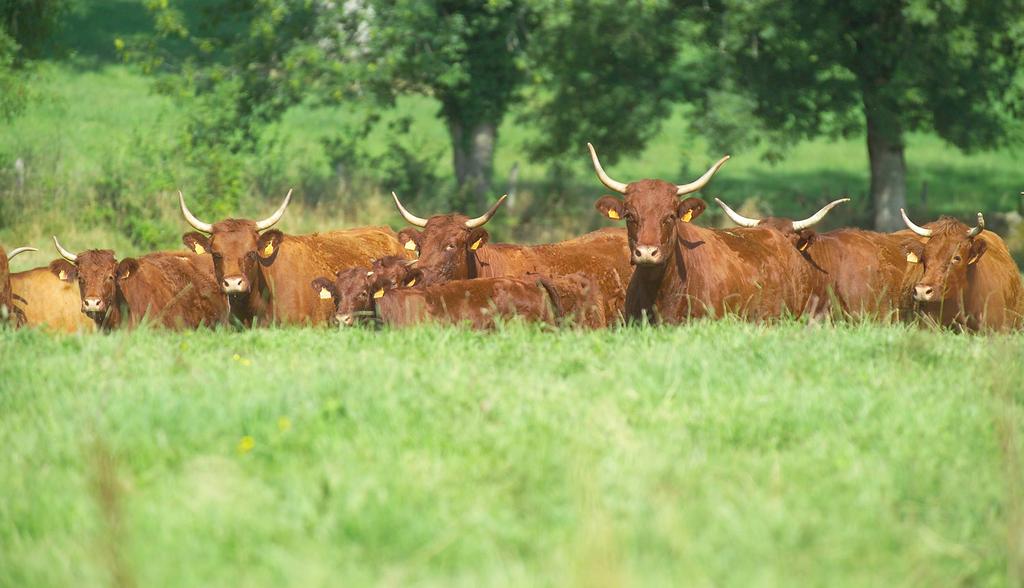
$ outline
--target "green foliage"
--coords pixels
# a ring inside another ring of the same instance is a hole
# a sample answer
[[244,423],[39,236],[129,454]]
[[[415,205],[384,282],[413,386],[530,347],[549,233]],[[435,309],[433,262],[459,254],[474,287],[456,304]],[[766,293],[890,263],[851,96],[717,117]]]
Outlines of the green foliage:
[[[897,144],[905,132],[930,131],[962,149],[990,148],[1006,143],[1020,130],[1007,115],[1020,116],[1023,95],[1019,74],[1024,56],[1024,4],[1018,0],[944,1],[938,2],[832,1],[790,2],[725,0],[713,4],[714,25],[705,27],[707,41],[719,50],[713,54],[721,83],[713,87],[750,96],[744,110],[755,114],[761,126],[792,142],[822,135],[847,135],[862,131],[865,112],[879,120],[879,129]],[[714,90],[704,97],[703,111],[712,115],[718,105]]]
[[26,81],[27,73],[15,68],[15,59],[18,52],[18,44],[2,30],[0,30],[0,121],[9,120],[24,109],[28,101],[28,94]]
[[14,40],[22,51],[18,61],[40,57],[51,37],[58,29],[69,7],[69,0],[0,0],[0,31]]
[[510,327],[492,334],[430,328],[396,331],[276,329],[247,332],[134,333],[57,337],[29,330],[0,332],[0,496],[0,584],[22,586],[380,585],[453,586],[679,585],[780,586],[1008,585],[1022,562],[1014,539],[1022,532],[1021,521],[1024,340],[1021,336],[981,337],[868,325],[813,327],[791,322],[769,327],[723,321],[670,329],[627,329],[588,333]]

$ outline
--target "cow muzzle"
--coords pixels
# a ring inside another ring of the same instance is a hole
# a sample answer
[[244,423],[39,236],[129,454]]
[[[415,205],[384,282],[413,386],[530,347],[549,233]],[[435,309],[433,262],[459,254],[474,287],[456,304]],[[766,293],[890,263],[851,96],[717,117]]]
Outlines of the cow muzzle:
[[336,314],[335,319],[339,326],[345,327],[349,327],[354,325],[355,321],[354,316],[350,314]]
[[938,296],[938,293],[935,287],[928,285],[916,285],[914,289],[914,300],[921,302],[930,302],[936,300]]
[[104,311],[105,305],[102,299],[94,297],[82,298],[82,313],[99,313]]
[[649,246],[637,245],[632,252],[632,260],[634,264],[641,265],[650,265],[662,263],[663,257],[661,247],[657,246]]
[[231,276],[223,278],[221,285],[224,293],[229,294],[247,293],[249,290],[249,285],[247,280],[241,276]]

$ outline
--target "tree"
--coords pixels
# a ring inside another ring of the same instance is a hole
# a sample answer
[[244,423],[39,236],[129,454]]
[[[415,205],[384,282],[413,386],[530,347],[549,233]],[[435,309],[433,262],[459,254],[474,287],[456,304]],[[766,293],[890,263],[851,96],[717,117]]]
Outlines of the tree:
[[[931,131],[963,150],[993,148],[1013,139],[1009,118],[1022,112],[1017,78],[1024,48],[1024,3],[1019,0],[843,0],[723,0],[712,5],[713,20],[705,30],[708,42],[719,50],[716,59],[722,73],[713,89],[735,91],[748,99],[752,113],[767,131],[784,140],[795,141],[825,134],[866,133],[871,175],[871,192],[875,227],[882,231],[902,228],[899,212],[906,199],[904,140],[909,131]],[[711,92],[704,99],[706,113],[716,107]]]

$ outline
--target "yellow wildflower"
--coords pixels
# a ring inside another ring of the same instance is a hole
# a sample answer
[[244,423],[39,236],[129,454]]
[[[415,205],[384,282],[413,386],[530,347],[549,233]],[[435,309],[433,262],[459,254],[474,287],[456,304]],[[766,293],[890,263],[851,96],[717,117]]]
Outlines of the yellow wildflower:
[[255,445],[255,441],[253,437],[246,435],[241,438],[237,446],[237,449],[240,454],[245,454],[249,453],[253,449]]
[[285,416],[281,416],[277,421],[278,427],[281,432],[285,432],[291,429],[291,422],[289,418]]

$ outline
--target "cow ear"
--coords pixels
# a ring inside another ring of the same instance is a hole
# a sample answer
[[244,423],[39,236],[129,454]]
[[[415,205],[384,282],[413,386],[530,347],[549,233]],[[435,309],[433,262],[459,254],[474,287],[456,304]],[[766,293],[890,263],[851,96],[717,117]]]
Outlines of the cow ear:
[[489,239],[489,233],[483,227],[478,227],[471,230],[467,242],[471,251],[475,251],[485,244],[486,244]]
[[126,279],[135,274],[138,270],[139,265],[137,259],[133,258],[126,258],[119,263],[116,270],[117,279],[121,280]]
[[415,229],[407,227],[401,230],[397,235],[398,240],[405,250],[410,251],[419,252],[420,248],[420,242],[421,232]]
[[411,268],[406,273],[403,283],[403,287],[413,287],[418,284],[422,284],[423,273],[422,270],[415,268]]
[[680,202],[677,208],[677,212],[678,218],[684,222],[690,222],[700,216],[706,209],[707,205],[702,199],[690,197]]
[[595,203],[595,207],[601,214],[610,219],[615,220],[621,220],[624,216],[624,209],[622,199],[612,196],[606,195],[598,199]]
[[908,263],[920,263],[923,258],[924,244],[919,241],[915,238],[904,240],[903,247],[906,254],[906,259]]
[[985,241],[978,239],[974,239],[971,246],[969,259],[968,260],[968,265],[976,263],[987,250],[987,244]]
[[817,235],[815,229],[802,229],[795,233],[796,238],[795,245],[799,251],[804,252],[817,240]]
[[314,291],[318,293],[319,298],[325,300],[335,298],[337,298],[336,288],[334,282],[324,277],[318,277],[311,282],[311,285]]
[[207,236],[197,232],[191,232],[183,234],[182,241],[185,246],[196,254],[204,254],[210,252],[210,244]]
[[275,256],[279,249],[283,240],[283,233],[275,229],[264,232],[259,238],[257,244],[257,250],[259,257],[265,260],[271,259]]
[[48,267],[51,272],[60,280],[66,282],[75,282],[77,279],[77,269],[75,265],[63,259],[59,259],[51,262]]

